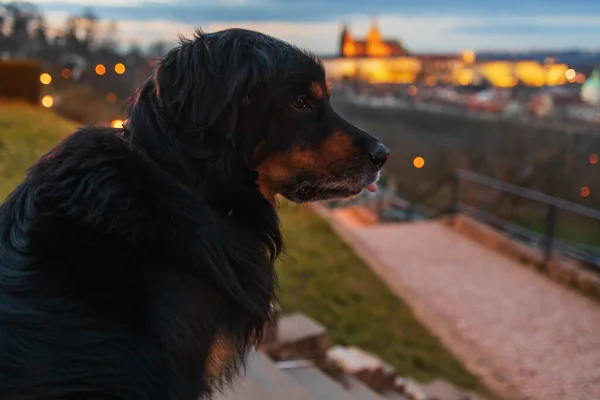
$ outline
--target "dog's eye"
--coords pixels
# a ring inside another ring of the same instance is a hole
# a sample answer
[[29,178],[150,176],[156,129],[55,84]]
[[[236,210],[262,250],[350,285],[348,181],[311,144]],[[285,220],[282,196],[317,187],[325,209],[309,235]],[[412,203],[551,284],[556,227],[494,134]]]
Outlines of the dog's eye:
[[292,105],[294,108],[301,109],[308,107],[308,104],[305,98],[303,97],[297,97],[292,103]]

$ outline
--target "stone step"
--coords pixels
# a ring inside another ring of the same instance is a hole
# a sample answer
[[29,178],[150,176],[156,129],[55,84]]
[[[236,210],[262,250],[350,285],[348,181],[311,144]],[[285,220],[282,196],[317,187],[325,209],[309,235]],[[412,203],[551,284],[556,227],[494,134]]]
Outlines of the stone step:
[[479,394],[475,393],[471,391],[467,391],[461,394],[460,400],[487,400]]
[[278,400],[282,399],[289,400],[319,400],[308,389],[304,387],[295,379],[284,371],[277,368],[267,357],[260,353],[252,352],[249,356],[247,362],[247,370],[245,376],[235,383],[232,388],[223,394],[215,397],[216,400]]
[[215,400],[239,400],[246,399],[250,400],[275,399],[270,393],[264,390],[251,380],[246,378],[244,378],[236,382],[233,387],[227,389],[224,393],[220,393],[215,396]]
[[465,394],[464,391],[445,380],[441,379],[437,379],[427,384],[422,384],[421,386],[423,390],[431,400],[458,400],[464,397]]
[[349,391],[352,396],[358,400],[385,400],[382,396],[377,393],[369,388],[356,378],[351,376],[347,376],[345,380],[346,385],[346,390]]
[[353,396],[350,392],[345,390],[339,383],[333,380],[314,367],[300,367],[287,369],[286,372],[293,376],[302,386],[306,388],[317,398],[323,400],[360,400]]
[[296,313],[284,316],[279,319],[276,336],[276,340],[260,347],[271,359],[279,361],[283,360],[302,359],[320,360],[324,358],[326,349],[328,345],[328,340],[327,329],[309,317],[301,313]]
[[409,398],[397,393],[393,392],[385,392],[382,396],[384,400],[411,400]]
[[431,400],[421,384],[410,378],[402,380],[404,381],[404,389],[405,397],[415,400]]
[[270,312],[270,321],[265,327],[263,332],[263,336],[261,342],[261,347],[267,346],[277,341],[278,333],[278,327],[280,315],[281,311],[279,305],[271,303]]
[[394,388],[395,372],[391,366],[372,354],[360,349],[353,347],[334,346],[327,351],[327,357],[337,363],[345,373],[355,377],[372,389],[379,391],[389,390]]

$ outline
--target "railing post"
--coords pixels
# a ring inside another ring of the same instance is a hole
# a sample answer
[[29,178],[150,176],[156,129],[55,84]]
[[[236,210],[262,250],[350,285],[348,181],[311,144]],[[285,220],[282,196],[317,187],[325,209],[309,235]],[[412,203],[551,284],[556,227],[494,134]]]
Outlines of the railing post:
[[460,178],[459,174],[455,171],[452,176],[451,197],[450,211],[453,215],[457,214],[460,210]]
[[408,221],[412,221],[414,217],[414,205],[413,203],[409,203],[409,205],[406,211],[405,212],[405,219]]
[[547,212],[546,217],[545,225],[544,248],[544,262],[546,267],[548,266],[550,261],[551,261],[553,248],[553,244],[555,232],[556,214],[556,208],[554,205],[550,205]]

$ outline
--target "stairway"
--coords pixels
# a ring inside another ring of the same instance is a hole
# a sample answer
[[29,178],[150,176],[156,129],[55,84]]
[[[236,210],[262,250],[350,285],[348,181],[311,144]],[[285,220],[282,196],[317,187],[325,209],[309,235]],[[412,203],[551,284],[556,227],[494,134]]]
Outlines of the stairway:
[[328,349],[328,337],[326,329],[317,322],[305,315],[297,313],[279,318],[276,323],[268,328],[259,350],[249,355],[246,374],[224,393],[216,397],[217,400],[273,400],[277,399],[294,400],[484,400],[461,390],[441,379],[422,385],[410,379],[396,378],[393,368],[375,356],[355,347],[334,346]]

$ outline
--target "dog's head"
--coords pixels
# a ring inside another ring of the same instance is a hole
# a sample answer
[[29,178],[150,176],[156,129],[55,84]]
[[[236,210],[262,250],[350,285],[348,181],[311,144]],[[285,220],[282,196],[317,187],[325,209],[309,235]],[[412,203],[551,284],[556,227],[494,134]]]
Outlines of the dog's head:
[[[154,77],[138,92],[138,104],[145,95],[157,99],[152,111],[155,115],[153,122],[164,132],[175,137],[189,165],[201,165],[212,159],[212,165],[223,164],[232,175],[244,168],[255,173],[249,175],[262,194],[272,203],[278,193],[293,201],[300,202],[343,197],[359,193],[365,187],[373,191],[380,170],[388,158],[389,150],[379,141],[345,120],[332,109],[323,67],[316,57],[278,39],[256,32],[239,29],[232,29],[213,33],[197,33],[193,39],[185,40],[163,58]],[[205,171],[200,179],[211,179],[210,172]]]

